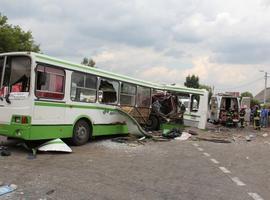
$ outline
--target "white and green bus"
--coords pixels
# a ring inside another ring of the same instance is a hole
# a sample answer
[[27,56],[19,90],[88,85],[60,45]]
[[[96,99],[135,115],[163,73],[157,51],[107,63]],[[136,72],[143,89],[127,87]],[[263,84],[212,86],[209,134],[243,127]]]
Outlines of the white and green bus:
[[179,94],[184,94],[185,98],[189,99],[189,108],[185,114],[185,123],[201,128],[205,128],[207,116],[207,105],[208,93],[204,90],[190,89],[188,88],[156,84],[132,78],[107,71],[78,64],[31,52],[13,52],[0,54],[0,135],[27,140],[38,140],[60,138],[71,138],[72,142],[77,145],[85,144],[92,136],[134,133],[142,134],[144,131],[141,125],[147,123],[151,110],[151,97],[155,90],[169,91]]

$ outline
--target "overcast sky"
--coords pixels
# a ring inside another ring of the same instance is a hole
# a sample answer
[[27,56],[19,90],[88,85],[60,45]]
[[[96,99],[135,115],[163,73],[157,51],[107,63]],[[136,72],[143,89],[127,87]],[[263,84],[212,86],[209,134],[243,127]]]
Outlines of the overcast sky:
[[42,52],[48,55],[80,63],[84,56],[93,58],[97,62],[97,67],[141,79],[163,83],[175,83],[183,85],[185,78],[188,74],[197,74],[200,78],[200,83],[215,86],[215,91],[250,91],[255,94],[264,87],[263,74],[258,70],[265,70],[270,72],[270,0],[125,0],[32,0],[0,0],[0,12],[8,17],[10,23],[21,26],[25,30],[31,30],[36,42],[40,44]]

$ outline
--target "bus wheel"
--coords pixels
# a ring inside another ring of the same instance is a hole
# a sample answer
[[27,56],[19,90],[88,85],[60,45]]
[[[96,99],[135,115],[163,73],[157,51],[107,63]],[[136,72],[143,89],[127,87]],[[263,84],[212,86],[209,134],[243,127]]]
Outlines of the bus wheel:
[[150,115],[150,116],[147,122],[147,128],[149,128],[151,130],[159,130],[159,127],[160,125],[158,117],[153,115]]
[[82,145],[88,142],[88,141],[90,137],[90,128],[88,123],[84,120],[79,120],[75,125],[73,131],[72,143],[77,146]]

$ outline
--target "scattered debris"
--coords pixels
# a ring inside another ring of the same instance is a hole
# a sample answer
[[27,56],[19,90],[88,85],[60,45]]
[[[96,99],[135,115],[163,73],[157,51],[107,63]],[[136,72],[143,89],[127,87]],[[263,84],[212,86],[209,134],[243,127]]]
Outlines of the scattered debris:
[[50,195],[54,193],[56,191],[53,189],[51,190],[49,190],[46,194],[46,195]]
[[251,137],[250,136],[246,136],[246,141],[250,142],[251,141]]
[[197,132],[192,130],[188,130],[188,133],[192,135],[198,135],[198,133]]
[[181,136],[182,133],[180,129],[174,128],[169,131],[167,132],[164,132],[162,135],[164,138],[173,139],[177,137]]
[[67,145],[60,139],[55,139],[50,141],[49,141],[43,144],[38,147],[37,146],[37,150],[42,151],[53,151],[66,152],[70,152],[68,153],[72,152],[72,149]]
[[121,143],[127,143],[130,139],[127,137],[119,137],[111,139],[111,141]]
[[184,132],[181,134],[182,135],[173,139],[178,140],[182,141],[186,140],[192,136],[190,133]]
[[266,137],[269,135],[266,133],[265,133],[261,136]]
[[207,138],[197,137],[198,140],[206,141],[218,143],[231,143],[231,141],[226,139],[212,138]]
[[15,191],[17,189],[17,185],[13,184],[9,184],[11,185],[5,185],[0,187],[0,196],[1,196],[8,193]]
[[11,154],[11,152],[7,150],[3,150],[2,152],[1,150],[1,156],[10,156]]
[[6,146],[0,146],[0,152],[1,156],[10,156],[11,154],[11,153]]

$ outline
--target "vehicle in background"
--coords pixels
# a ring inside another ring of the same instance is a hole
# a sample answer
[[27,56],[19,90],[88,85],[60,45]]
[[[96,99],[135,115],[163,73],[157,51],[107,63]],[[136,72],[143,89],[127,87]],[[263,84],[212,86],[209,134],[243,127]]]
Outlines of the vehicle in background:
[[[41,54],[29,52],[15,52],[0,54],[0,134],[12,138],[18,138],[26,140],[36,140],[62,138],[70,138],[74,144],[79,145],[84,144],[93,136],[134,133],[140,134],[144,133],[143,127],[148,123],[150,114],[152,113],[152,98],[156,91],[160,90],[171,94],[178,97],[174,99],[175,105],[178,104],[177,99],[181,101],[181,95],[189,99],[189,106],[184,115],[184,123],[190,126],[195,126],[204,129],[206,125],[208,91],[177,86],[163,85],[140,80],[99,69],[58,59]],[[170,114],[169,119],[174,118]],[[176,107],[171,109],[176,111]]]
[[240,102],[240,98],[233,96],[225,94],[218,94],[213,96],[212,96],[210,101],[209,112],[210,117],[209,121],[215,123],[219,123],[225,125],[231,126],[235,126],[238,124],[239,120]]

